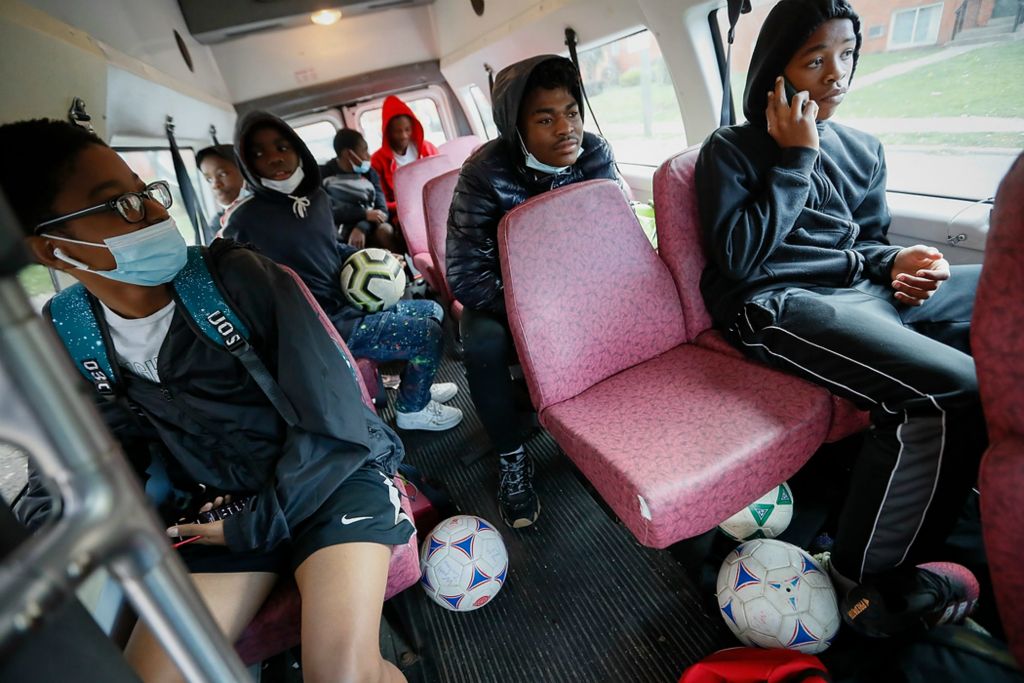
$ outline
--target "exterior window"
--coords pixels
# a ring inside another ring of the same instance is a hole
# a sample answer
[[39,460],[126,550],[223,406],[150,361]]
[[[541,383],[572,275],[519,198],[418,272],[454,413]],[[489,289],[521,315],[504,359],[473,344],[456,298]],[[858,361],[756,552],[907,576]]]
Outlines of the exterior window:
[[[174,202],[168,212],[174,218],[179,231],[190,246],[196,243],[194,228],[188,218],[174,169],[171,153],[166,149],[117,149],[118,153],[135,173],[145,182],[151,182],[155,180],[166,180],[169,184]],[[202,178],[195,163],[194,151],[190,148],[180,147],[181,156],[192,180],[193,189],[200,194],[206,183]],[[208,219],[210,215],[209,205],[203,208]]]
[[480,88],[474,84],[469,87],[469,92],[476,109],[476,114],[488,140],[498,138],[498,132],[493,120],[493,114],[491,103]]
[[[433,99],[428,97],[424,97],[406,102],[423,126],[425,139],[436,145],[446,142],[447,138],[444,131],[437,105]],[[382,145],[382,108],[374,108],[362,112],[359,117],[359,127],[367,143],[371,154]]]
[[[885,145],[889,190],[980,200],[991,196],[1024,144],[1024,80],[1006,75],[1024,73],[1024,41],[1013,40],[1013,18],[996,17],[989,1],[973,0],[939,3],[934,0],[901,0],[896,9],[888,0],[856,0],[855,5],[866,34],[850,92],[833,120],[875,135]],[[754,0],[752,13],[740,17],[734,45],[731,77],[738,121],[743,122],[743,92],[749,61],[760,28],[775,0]],[[727,12],[718,11],[716,17],[724,43],[728,25]],[[972,39],[978,29],[987,37],[984,42]],[[880,32],[871,27],[888,27]]]
[[656,166],[669,155],[686,147],[684,128],[675,90],[655,37],[646,29],[610,43],[579,52],[580,69],[594,112],[584,111],[585,129],[596,134],[597,128],[593,119],[595,114],[618,162]]
[[937,40],[943,11],[943,3],[914,8],[893,12],[890,46],[892,49],[936,44]]
[[295,127],[295,132],[305,143],[312,153],[318,164],[323,164],[335,157],[333,142],[336,132],[335,126],[331,121],[324,120]]

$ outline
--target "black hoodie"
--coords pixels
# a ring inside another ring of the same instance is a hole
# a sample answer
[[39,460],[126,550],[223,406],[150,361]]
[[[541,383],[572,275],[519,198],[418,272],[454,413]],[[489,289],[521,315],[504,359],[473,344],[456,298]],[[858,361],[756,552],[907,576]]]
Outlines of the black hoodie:
[[[530,75],[538,65],[549,60],[570,60],[554,55],[540,55],[509,66],[497,75],[492,93],[493,113],[500,136],[479,148],[462,166],[449,214],[446,250],[446,277],[456,299],[471,309],[504,312],[503,287],[497,247],[497,230],[500,220],[508,211],[532,197],[549,190],[585,180],[604,178],[619,181],[610,147],[604,139],[591,133],[583,133],[582,144],[583,152],[568,172],[556,175],[543,174],[526,167],[517,128],[519,110]],[[582,110],[582,95],[578,84],[571,93]]]
[[[241,171],[253,193],[252,197],[235,209],[224,231],[224,236],[253,246],[270,259],[293,270],[300,276],[339,331],[346,338],[363,314],[348,303],[341,291],[340,273],[343,262],[355,249],[339,244],[328,198],[321,186],[319,167],[307,146],[284,121],[266,112],[254,111],[241,118],[236,126],[235,147]],[[299,156],[304,178],[293,194],[288,195],[264,186],[261,178],[252,170],[249,146],[249,140],[254,128],[268,126],[276,127],[292,144]]]
[[749,123],[717,129],[704,143],[697,162],[696,183],[704,240],[709,258],[701,283],[704,298],[717,326],[728,326],[744,302],[768,291],[794,286],[848,287],[863,278],[889,283],[892,261],[900,248],[889,246],[886,235],[891,220],[885,198],[886,168],[881,143],[871,135],[828,121],[817,123],[820,150],[800,147],[781,149],[767,131],[765,115],[766,96],[794,53],[821,24],[833,18],[851,19],[857,38],[854,59],[855,68],[861,42],[859,19],[845,0],[782,0],[772,9],[763,26],[753,53],[744,98],[744,111]]

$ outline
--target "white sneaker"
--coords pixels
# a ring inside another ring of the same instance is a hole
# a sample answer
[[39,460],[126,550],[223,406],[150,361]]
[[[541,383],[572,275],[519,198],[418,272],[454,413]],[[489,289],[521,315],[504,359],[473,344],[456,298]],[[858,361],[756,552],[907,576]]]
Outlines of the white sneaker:
[[457,408],[444,405],[431,400],[423,410],[407,413],[397,412],[396,417],[397,426],[404,430],[414,430],[443,431],[454,427],[460,423],[463,417],[462,411]]
[[458,392],[458,386],[454,383],[446,382],[444,383],[436,383],[431,386],[430,391],[431,400],[440,403],[446,403],[456,396]]

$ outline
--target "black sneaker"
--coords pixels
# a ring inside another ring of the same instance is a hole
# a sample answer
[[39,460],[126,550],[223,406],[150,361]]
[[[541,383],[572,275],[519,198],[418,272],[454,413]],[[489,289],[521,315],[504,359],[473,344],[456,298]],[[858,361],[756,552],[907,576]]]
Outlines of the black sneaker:
[[516,458],[500,457],[500,473],[498,497],[499,510],[504,523],[513,528],[523,528],[531,525],[537,520],[540,510],[539,500],[533,488],[534,464],[528,455],[522,453]]
[[979,595],[978,579],[965,567],[950,562],[935,562],[918,566],[913,571],[901,573],[854,587],[842,602],[843,620],[860,634],[872,637],[890,637],[947,623],[960,623],[972,612]]

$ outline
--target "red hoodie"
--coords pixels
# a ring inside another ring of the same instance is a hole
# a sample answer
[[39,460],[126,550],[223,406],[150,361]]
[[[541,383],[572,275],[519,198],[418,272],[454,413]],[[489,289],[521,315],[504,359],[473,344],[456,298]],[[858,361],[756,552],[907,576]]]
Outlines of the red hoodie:
[[408,106],[402,100],[395,96],[390,96],[385,99],[382,109],[382,147],[374,152],[371,158],[371,166],[378,174],[389,212],[392,217],[397,217],[393,182],[394,172],[397,167],[393,152],[388,141],[387,129],[390,122],[394,117],[404,115],[411,118],[413,127],[411,144],[415,144],[420,158],[438,155],[438,150],[432,143],[424,139],[424,133],[423,126]]

